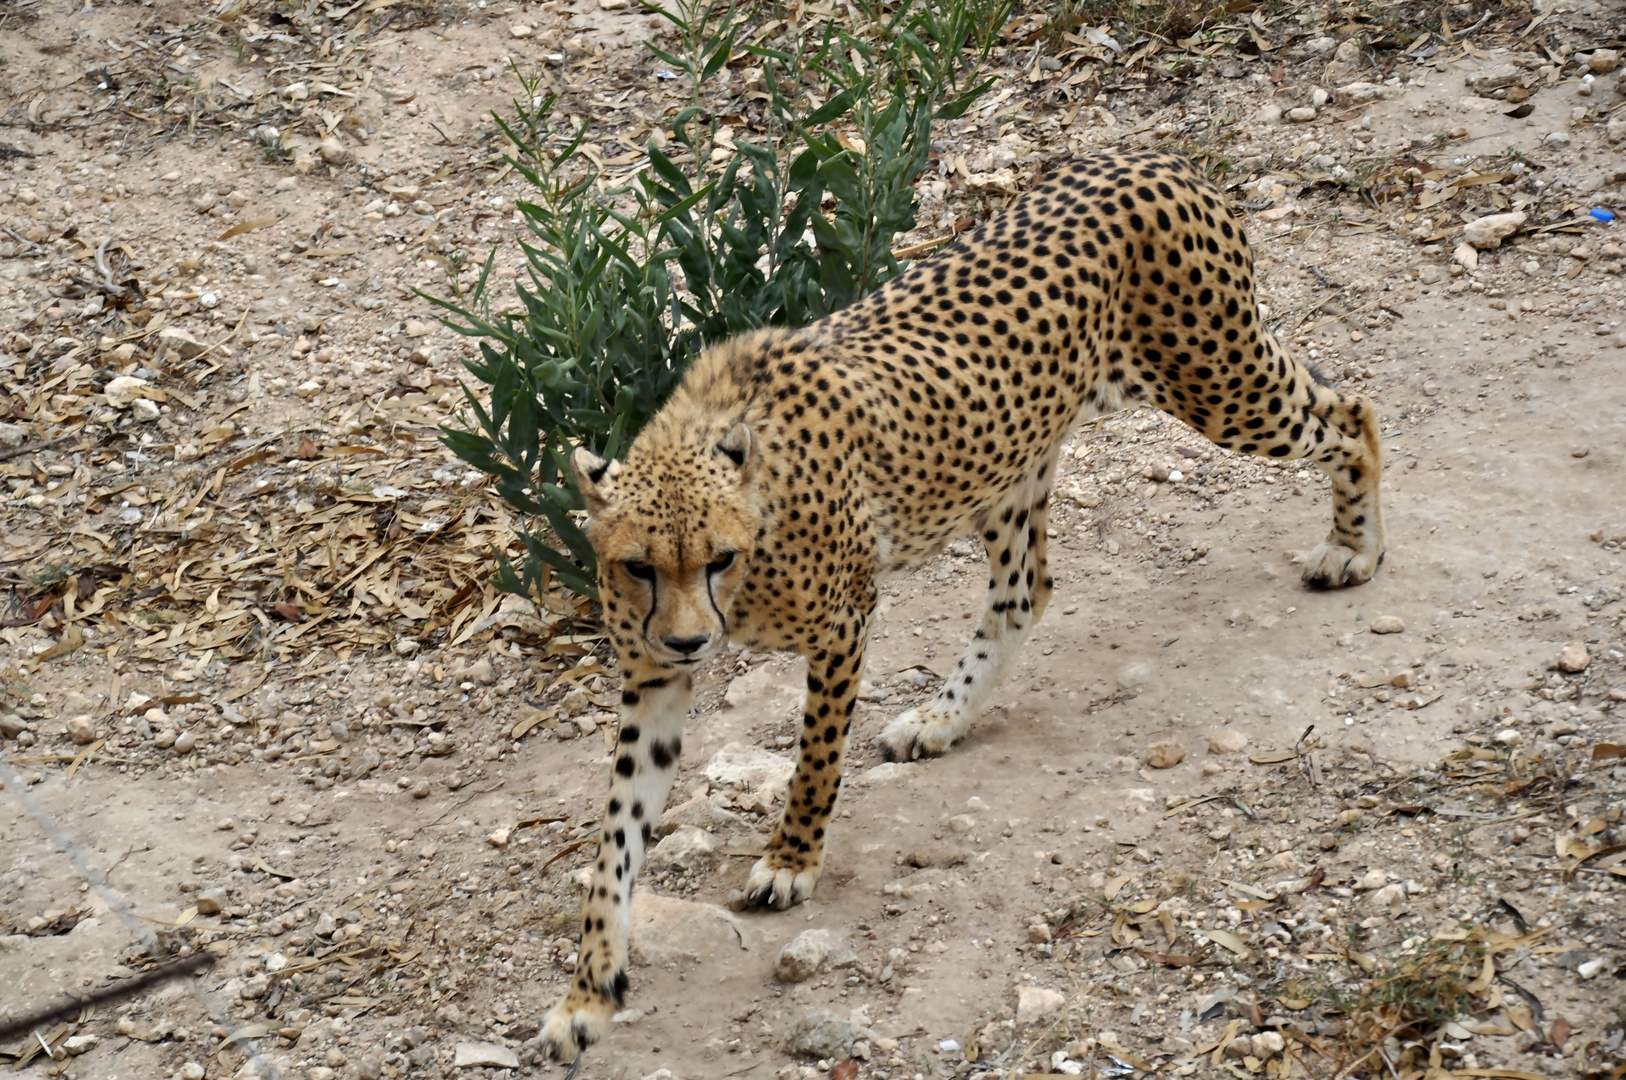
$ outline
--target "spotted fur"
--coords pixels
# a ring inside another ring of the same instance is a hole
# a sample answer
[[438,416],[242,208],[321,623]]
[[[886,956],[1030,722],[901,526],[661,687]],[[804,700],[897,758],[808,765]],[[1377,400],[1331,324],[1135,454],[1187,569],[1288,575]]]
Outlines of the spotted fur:
[[1313,460],[1333,480],[1333,531],[1306,559],[1306,584],[1331,588],[1367,581],[1385,550],[1379,501],[1380,443],[1371,402],[1323,386],[1282,349],[1258,319],[1252,254],[1237,220],[1199,171],[1178,156],[1098,155],[1058,168],[1007,211],[866,299],[803,330],[754,332],[707,351],[620,463],[578,452],[573,463],[589,508],[588,532],[599,558],[604,615],[624,673],[623,714],[574,981],[544,1027],[553,1054],[570,1058],[603,1033],[624,992],[631,887],[676,771],[694,664],[730,640],[758,648],[793,649],[809,662],[799,757],[782,816],[745,886],[750,902],[784,909],[809,897],[821,872],[826,831],[835,807],[880,574],[918,567],[954,537],[980,534],[991,566],[985,613],[964,656],[932,700],[895,718],[876,739],[892,759],[942,753],[964,734],[1049,602],[1053,584],[1046,565],[1046,510],[1058,448],[1078,420],[1142,403],[1181,417],[1220,446],[1248,454]]

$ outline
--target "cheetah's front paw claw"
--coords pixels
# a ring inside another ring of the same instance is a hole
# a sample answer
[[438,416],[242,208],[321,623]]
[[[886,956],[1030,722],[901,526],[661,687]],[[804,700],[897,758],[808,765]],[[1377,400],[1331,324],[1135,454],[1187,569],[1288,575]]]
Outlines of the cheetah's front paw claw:
[[1370,579],[1381,561],[1381,553],[1375,554],[1358,551],[1347,546],[1328,541],[1319,545],[1305,556],[1303,562],[1303,581],[1308,587],[1328,589],[1360,584]]
[[888,761],[911,761],[922,756],[937,756],[946,752],[962,733],[955,730],[952,718],[940,715],[928,705],[909,709],[901,714],[877,735],[874,740]]
[[820,876],[821,867],[816,865],[811,867],[779,866],[770,864],[770,857],[766,856],[756,862],[748,878],[744,891],[747,902],[753,906],[768,907],[784,910],[810,898]]
[[608,995],[572,987],[548,1014],[542,1029],[542,1053],[552,1061],[573,1062],[588,1046],[602,1037],[609,1028],[616,1004]]

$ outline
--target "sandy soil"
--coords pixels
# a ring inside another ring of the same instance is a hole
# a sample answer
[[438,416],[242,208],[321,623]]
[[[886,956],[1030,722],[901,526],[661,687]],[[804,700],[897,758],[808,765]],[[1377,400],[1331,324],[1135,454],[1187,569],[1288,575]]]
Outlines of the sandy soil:
[[[1537,16],[1500,9],[1479,35],[1378,72],[1344,64],[1338,43],[1374,28],[1263,21],[1271,59],[1223,53],[1150,86],[1129,78],[1088,103],[1068,86],[1076,57],[1045,81],[1018,71],[984,108],[945,129],[923,190],[922,238],[987,207],[966,189],[1025,182],[1048,156],[1106,146],[1179,145],[1230,158],[1226,184],[1248,213],[1269,317],[1328,377],[1374,395],[1383,413],[1389,555],[1377,579],[1350,592],[1306,593],[1291,559],[1325,533],[1329,494],[1313,471],[1226,456],[1168,417],[1140,411],[1086,425],[1066,453],[1052,528],[1058,599],[968,741],[940,760],[882,765],[869,737],[930,690],[964,645],[983,573],[969,544],[885,589],[840,819],[815,900],[784,914],[729,909],[771,822],[803,681],[784,658],[738,653],[710,667],[660,848],[641,886],[629,1009],[576,1075],[602,1078],[826,1076],[875,1078],[1065,1074],[1284,1075],[1284,1047],[1314,1076],[1333,1076],[1366,1044],[1471,1076],[1577,1075],[1621,1060],[1626,950],[1618,873],[1625,736],[1626,310],[1620,231],[1587,211],[1626,211],[1621,72],[1586,54],[1622,38],[1619,7],[1561,6]],[[50,445],[8,458],[0,562],[14,595],[0,645],[3,759],[23,782],[0,802],[0,1019],[131,974],[148,962],[140,938],[220,958],[204,976],[55,1027],[3,1048],[29,1078],[561,1076],[529,1043],[573,965],[577,871],[589,861],[617,695],[602,643],[554,611],[505,601],[481,583],[510,520],[492,496],[433,441],[469,352],[412,290],[445,295],[495,246],[502,283],[518,273],[522,183],[504,167],[489,113],[518,91],[507,62],[541,69],[571,114],[600,122],[592,151],[622,176],[674,95],[639,45],[655,23],[613,3],[437,8],[373,3],[278,15],[44,1],[1,8],[6,147],[0,167],[0,311],[8,446]],[[1423,1050],[1368,1036],[1378,977],[1405,970],[1439,988],[1451,943],[1472,933],[1500,977],[1445,1009]],[[1527,229],[1465,268],[1452,262],[1466,219],[1524,207]],[[1472,88],[1508,64],[1530,115]],[[1374,101],[1336,91],[1368,79]]]

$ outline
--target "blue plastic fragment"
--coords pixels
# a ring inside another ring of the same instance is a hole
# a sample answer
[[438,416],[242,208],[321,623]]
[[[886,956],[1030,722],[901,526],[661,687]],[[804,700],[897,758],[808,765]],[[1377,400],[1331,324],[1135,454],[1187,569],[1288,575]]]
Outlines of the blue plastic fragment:
[[1613,221],[1616,215],[1610,210],[1603,208],[1594,208],[1589,212],[1591,217],[1602,223],[1606,224]]

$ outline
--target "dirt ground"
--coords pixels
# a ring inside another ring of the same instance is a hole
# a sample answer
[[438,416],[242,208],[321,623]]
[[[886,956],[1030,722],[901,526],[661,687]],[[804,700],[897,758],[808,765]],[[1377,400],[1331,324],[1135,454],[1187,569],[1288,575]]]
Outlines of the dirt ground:
[[[1305,592],[1292,559],[1325,534],[1330,493],[1314,470],[1230,457],[1168,417],[1142,410],[1084,425],[1064,455],[1052,524],[1057,600],[972,736],[941,760],[882,764],[869,739],[934,687],[968,637],[984,571],[968,542],[885,590],[826,874],[812,902],[780,914],[731,906],[782,798],[802,679],[784,657],[736,653],[709,667],[663,834],[639,888],[628,1008],[576,1073],[583,1080],[749,1077],[1286,1076],[1621,1076],[1626,1008],[1622,810],[1626,797],[1626,301],[1620,219],[1626,211],[1626,88],[1618,65],[1626,8],[1562,0],[1529,8],[1443,7],[1455,35],[1265,8],[1227,18],[1253,52],[1166,41],[1094,93],[1099,40],[1009,32],[1000,88],[940,134],[915,242],[989,210],[1053,156],[1101,147],[1176,146],[1203,156],[1247,215],[1269,322],[1329,379],[1373,395],[1383,414],[1388,559],[1374,581],[1348,592]],[[508,65],[540,70],[570,115],[595,120],[591,157],[623,180],[678,93],[640,44],[659,24],[618,1],[436,7],[388,1],[293,7],[0,3],[0,322],[4,393],[0,761],[20,779],[0,796],[0,1021],[151,967],[150,948],[219,958],[207,973],[0,1046],[21,1077],[560,1077],[530,1041],[574,965],[578,872],[590,861],[618,695],[605,646],[562,600],[536,608],[491,590],[489,548],[510,535],[508,512],[436,442],[470,351],[412,290],[448,296],[495,246],[502,287],[523,270],[515,177],[488,115],[519,91]],[[1520,210],[1527,220],[1500,246],[1461,250],[1465,221]]]

